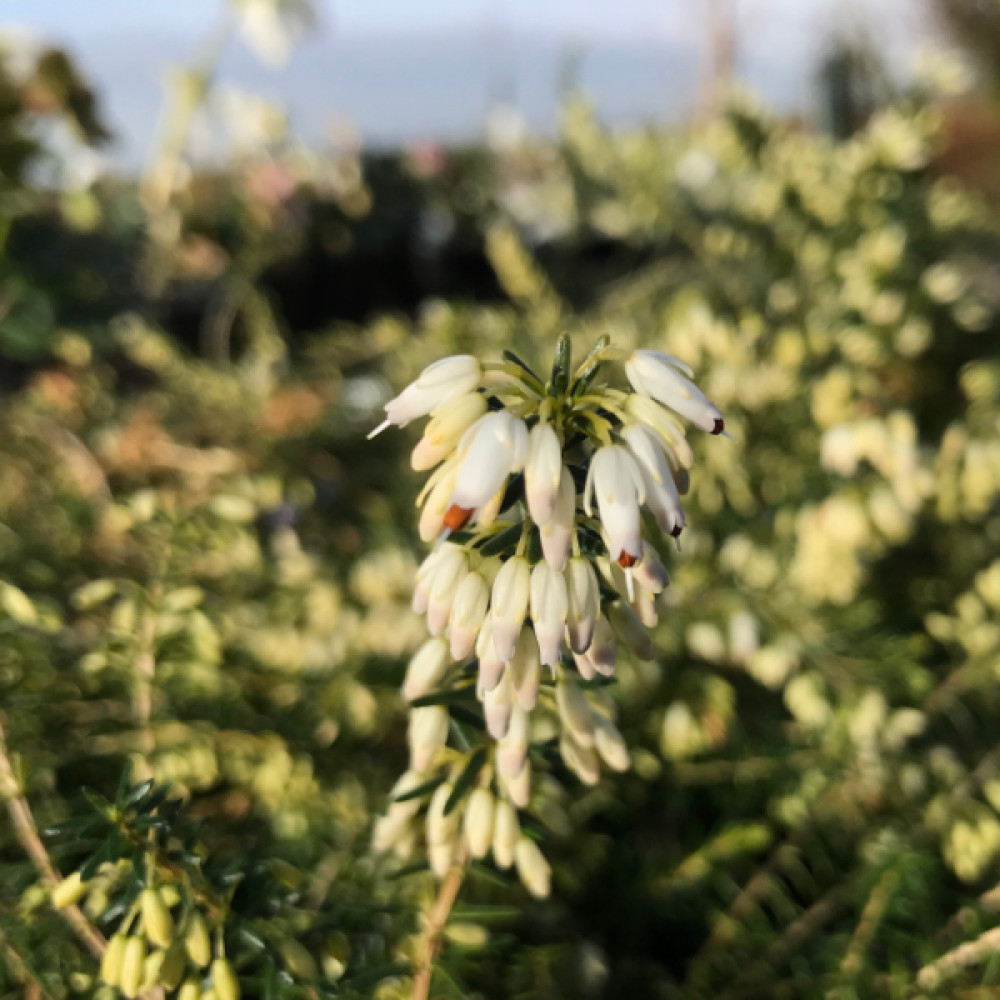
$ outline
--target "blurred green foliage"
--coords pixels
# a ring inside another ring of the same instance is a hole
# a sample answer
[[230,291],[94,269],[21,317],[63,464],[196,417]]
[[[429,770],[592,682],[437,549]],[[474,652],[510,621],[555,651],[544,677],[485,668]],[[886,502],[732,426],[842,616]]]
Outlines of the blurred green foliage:
[[[1000,641],[1000,381],[997,222],[972,196],[935,174],[938,111],[920,95],[877,114],[857,137],[837,142],[772,119],[744,101],[693,131],[604,131],[579,97],[568,100],[557,142],[523,141],[458,157],[432,147],[366,164],[353,145],[319,155],[272,131],[213,175],[183,174],[167,190],[112,181],[45,186],[28,167],[47,152],[31,139],[38,115],[70,116],[84,156],[101,133],[90,101],[32,102],[30,76],[0,84],[2,427],[0,455],[0,712],[10,770],[0,772],[12,822],[0,824],[0,996],[110,996],[24,848],[26,802],[58,870],[95,876],[79,899],[84,920],[109,937],[152,879],[178,886],[173,920],[186,920],[191,899],[214,918],[246,995],[407,996],[420,912],[436,891],[431,877],[370,856],[370,827],[406,757],[401,665],[425,635],[407,604],[416,560],[412,477],[399,439],[364,440],[383,401],[434,358],[458,351],[546,358],[564,330],[580,352],[605,333],[619,346],[661,347],[690,363],[736,439],[700,451],[654,663],[622,662],[612,691],[634,770],[585,789],[554,762],[538,771],[530,814],[553,870],[553,897],[531,902],[514,878],[475,865],[451,919],[433,995],[505,997],[976,997],[996,992],[1000,865],[999,697]],[[376,264],[402,246],[406,294]],[[348,310],[324,286],[372,283]]]

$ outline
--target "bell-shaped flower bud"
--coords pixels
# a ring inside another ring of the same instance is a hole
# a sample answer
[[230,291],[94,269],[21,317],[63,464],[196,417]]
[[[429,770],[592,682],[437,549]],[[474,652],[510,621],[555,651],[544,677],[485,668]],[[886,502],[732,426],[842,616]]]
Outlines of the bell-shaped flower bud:
[[582,654],[574,654],[574,661],[578,671],[583,679],[588,681],[594,679],[598,673],[596,667],[590,658],[589,651]]
[[564,466],[561,471],[557,495],[553,511],[548,521],[540,527],[539,533],[544,560],[556,571],[561,571],[565,566],[570,554],[576,529],[576,489],[570,470]]
[[499,571],[493,585],[491,600],[491,616],[493,641],[497,655],[505,663],[511,660],[529,606],[531,567],[527,560],[519,555],[506,561]]
[[608,608],[608,619],[616,636],[629,647],[638,658],[644,660],[652,660],[655,654],[651,640],[646,629],[631,607],[621,601],[613,601]]
[[500,739],[507,733],[515,700],[515,692],[511,670],[509,668],[504,670],[500,682],[493,688],[486,691],[483,699],[485,720],[488,732],[496,740]]
[[108,942],[101,960],[100,969],[100,978],[102,982],[110,986],[119,986],[126,947],[130,939],[126,934],[120,932],[113,935]]
[[238,977],[227,959],[220,957],[212,961],[211,970],[212,986],[219,1000],[240,1000],[241,992]]
[[594,745],[595,713],[582,690],[574,680],[564,677],[558,683],[556,689],[556,703],[562,725],[572,734],[575,741],[584,746]]
[[594,744],[600,758],[613,770],[620,772],[628,771],[631,762],[627,743],[618,728],[605,716],[595,713],[595,739]]
[[545,525],[553,515],[558,498],[562,466],[562,448],[557,434],[548,423],[539,423],[529,433],[528,450],[524,473],[525,481],[525,493],[529,512],[536,525]]
[[600,597],[599,582],[594,568],[589,559],[580,556],[570,559],[566,569],[567,609],[567,631],[571,648],[578,654],[583,653],[590,647],[596,622],[600,612]]
[[659,620],[659,616],[656,604],[656,595],[642,587],[637,587],[634,592],[634,596],[630,605],[641,623],[648,629],[655,628]]
[[501,775],[500,779],[506,792],[513,804],[519,808],[527,808],[530,800],[531,784],[531,762],[529,758],[517,776],[511,779]]
[[494,827],[494,799],[488,788],[477,788],[470,796],[465,815],[464,830],[472,858],[481,859],[486,856],[492,846]]
[[510,802],[504,799],[496,801],[494,820],[492,848],[494,860],[499,867],[505,869],[509,868],[514,862],[516,846],[520,838],[520,826],[516,810]]
[[484,415],[467,431],[459,445],[460,464],[448,514],[445,519],[446,525],[454,530],[462,526],[477,509],[486,505],[503,485],[510,474],[522,468],[526,457],[528,433],[525,423],[505,409]]
[[172,917],[159,892],[152,888],[146,888],[140,895],[140,906],[145,934],[151,943],[160,948],[167,948],[173,943],[174,933],[174,926]]
[[638,561],[641,555],[641,542],[639,508],[645,497],[643,480],[638,466],[628,450],[620,445],[609,445],[598,449],[591,460],[584,495],[586,512],[592,516],[592,499],[595,495],[602,524],[607,534],[611,557],[623,567],[630,567]]
[[682,487],[680,480],[681,474],[692,466],[694,459],[694,454],[686,438],[684,427],[672,413],[653,400],[643,395],[633,394],[626,399],[625,409],[630,416],[655,432],[664,448],[678,484],[678,488],[682,495],[686,492],[687,483]]
[[614,631],[607,617],[603,614],[598,617],[595,627],[591,645],[587,652],[588,657],[598,672],[604,676],[611,676],[614,672],[617,659],[617,644]]
[[444,676],[451,661],[447,642],[442,636],[426,640],[413,656],[408,665],[402,691],[404,698],[410,702],[431,692]]
[[484,622],[476,641],[476,653],[478,661],[478,669],[477,692],[480,699],[487,692],[491,691],[500,683],[505,667],[504,662],[497,656],[492,634],[492,619],[488,616]]
[[461,551],[461,547],[446,541],[431,551],[418,568],[412,602],[412,609],[417,614],[422,614],[426,612],[429,600],[430,589],[439,560],[447,553],[453,550]]
[[423,436],[411,455],[411,466],[416,471],[424,471],[432,468],[452,453],[467,430],[487,412],[486,396],[477,392],[468,392],[452,400],[435,415],[426,426]]
[[60,882],[52,889],[51,898],[52,905],[56,909],[62,909],[74,905],[79,902],[88,891],[88,883],[83,880],[79,871],[74,871]]
[[199,968],[205,968],[211,960],[212,950],[210,934],[203,916],[198,912],[194,912],[188,920],[185,933],[184,944],[186,952],[192,964]]
[[512,678],[517,703],[527,711],[531,711],[537,702],[541,679],[539,646],[534,634],[529,628],[524,628],[518,638],[514,655],[506,671]]
[[641,561],[632,569],[636,584],[653,594],[660,594],[669,584],[669,575],[660,557],[656,551],[648,542],[644,542]]
[[646,504],[654,516],[661,531],[674,537],[679,535],[686,521],[672,470],[661,438],[647,427],[641,424],[635,424],[626,428],[622,433],[643,477]]
[[410,753],[410,768],[415,771],[426,771],[431,765],[438,752],[446,743],[449,729],[449,714],[443,706],[435,705],[411,709],[408,731],[408,738]]
[[472,652],[481,627],[486,615],[490,596],[490,590],[484,578],[478,572],[472,572],[464,577],[456,593],[450,614],[449,629],[451,656],[457,660],[462,660]]
[[439,880],[444,879],[451,868],[456,854],[458,836],[451,839],[429,844],[428,849],[428,860],[431,871]]
[[465,553],[459,546],[449,546],[447,550],[441,555],[435,567],[430,585],[427,612],[427,621],[428,629],[432,635],[439,636],[446,630],[455,596],[462,581],[469,571],[469,562]]
[[568,602],[566,581],[562,573],[552,569],[545,561],[536,565],[532,571],[530,582],[530,610],[540,654],[540,663],[553,667],[560,661],[568,609]]
[[626,376],[635,391],[656,400],[692,422],[701,429],[712,434],[721,434],[725,428],[722,414],[690,379],[691,371],[685,364],[669,354],[650,350],[636,350],[625,363]]
[[124,950],[119,981],[119,988],[124,996],[131,1000],[137,996],[141,988],[146,954],[146,946],[145,939],[137,934],[128,938]]
[[521,836],[516,848],[515,858],[518,875],[522,883],[529,892],[537,898],[546,898],[550,892],[551,868],[535,842],[529,838]]
[[445,526],[445,520],[450,503],[458,468],[458,462],[452,459],[440,468],[433,484],[425,496],[418,524],[418,531],[421,542],[430,543],[439,537]]
[[508,731],[498,743],[497,752],[497,768],[502,777],[509,779],[516,778],[524,766],[530,744],[530,736],[531,726],[530,713],[519,706],[514,706]]
[[478,359],[470,355],[458,355],[441,359],[428,366],[418,377],[397,396],[385,404],[386,420],[368,435],[370,439],[390,425],[404,427],[413,420],[428,414],[459,396],[476,388],[482,377],[482,370]]
[[598,785],[600,778],[600,765],[596,750],[591,746],[585,746],[576,741],[570,732],[564,731],[560,738],[559,747],[560,755],[567,768],[574,773],[583,784],[590,786]]

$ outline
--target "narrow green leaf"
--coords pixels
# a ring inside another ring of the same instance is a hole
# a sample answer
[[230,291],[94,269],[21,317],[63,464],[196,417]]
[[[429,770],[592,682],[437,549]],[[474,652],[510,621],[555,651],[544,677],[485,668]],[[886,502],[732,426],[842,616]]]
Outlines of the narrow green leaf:
[[410,790],[392,798],[391,801],[395,803],[403,803],[423,796],[435,790],[445,779],[445,774],[443,773],[425,782],[424,782]]
[[557,342],[551,377],[551,384],[556,394],[561,396],[567,391],[569,384],[571,360],[571,342],[569,336],[564,333],[559,338]]
[[444,815],[450,814],[473,785],[486,759],[486,747],[479,747],[471,755],[465,767],[454,784],[453,789],[444,807]]

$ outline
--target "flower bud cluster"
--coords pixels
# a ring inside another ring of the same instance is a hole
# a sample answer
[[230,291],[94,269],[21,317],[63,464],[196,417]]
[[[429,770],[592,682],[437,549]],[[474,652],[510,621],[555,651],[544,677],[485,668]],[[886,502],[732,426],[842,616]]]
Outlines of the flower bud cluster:
[[[670,582],[655,543],[680,536],[686,521],[680,498],[687,492],[692,456],[682,419],[711,434],[724,433],[723,415],[691,381],[692,371],[677,358],[655,351],[616,352],[604,337],[572,373],[568,338],[561,338],[547,383],[509,351],[503,361],[482,363],[472,356],[449,357],[432,365],[385,407],[386,421],[374,432],[431,416],[411,459],[414,470],[433,470],[418,500],[420,537],[434,547],[418,570],[412,608],[425,616],[430,637],[410,661],[402,691],[413,705],[409,729],[410,767],[375,833],[376,848],[408,857],[417,839],[414,822],[426,805],[424,836],[432,869],[441,877],[461,849],[477,859],[489,853],[502,868],[515,864],[529,891],[548,890],[548,870],[534,842],[519,836],[516,809],[528,806],[531,790],[532,714],[539,706],[558,722],[561,760],[587,785],[598,782],[601,767],[628,769],[628,749],[595,690],[614,674],[620,646],[647,660],[654,655],[649,630],[658,623],[657,599]],[[467,692],[480,702],[483,725],[491,740],[477,779],[459,788],[447,747],[453,723],[447,706]],[[420,786],[428,786],[429,802],[421,802]]]
[[[180,1000],[240,1000],[239,980],[221,949],[221,937],[217,935],[214,947],[209,922],[196,901],[187,897],[179,884],[162,880],[141,890],[109,939],[101,960],[100,977],[104,984],[118,988],[125,997],[132,998],[158,987],[168,991],[176,991]],[[79,872],[72,873],[52,890],[52,902],[57,909],[84,901],[83,910],[95,920],[109,907],[109,893],[119,885],[130,868],[127,864],[107,864],[92,879],[84,880]]]

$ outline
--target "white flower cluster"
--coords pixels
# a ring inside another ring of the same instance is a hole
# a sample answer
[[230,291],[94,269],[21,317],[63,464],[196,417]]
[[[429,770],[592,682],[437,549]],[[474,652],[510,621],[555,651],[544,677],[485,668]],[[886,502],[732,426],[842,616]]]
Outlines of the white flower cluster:
[[[643,659],[654,655],[647,629],[657,623],[656,598],[668,584],[668,574],[650,538],[658,534],[678,538],[686,524],[680,497],[686,492],[692,456],[680,417],[713,435],[725,432],[722,414],[691,381],[692,371],[676,357],[644,349],[625,355],[602,339],[576,371],[571,373],[568,339],[561,339],[548,383],[509,351],[503,361],[482,363],[468,354],[439,360],[385,406],[386,420],[373,433],[431,416],[411,459],[415,470],[434,470],[419,498],[421,539],[435,546],[418,571],[412,607],[425,616],[431,637],[411,659],[403,689],[411,703],[410,767],[376,831],[376,847],[409,856],[422,793],[430,794],[425,826],[431,868],[442,876],[461,851],[481,858],[490,851],[503,868],[515,862],[525,886],[541,895],[548,891],[547,867],[535,844],[520,835],[516,808],[526,808],[530,799],[532,712],[541,704],[558,721],[562,762],[588,785],[598,782],[601,764],[618,771],[629,768],[629,752],[598,686],[614,673],[620,641]],[[483,724],[491,739],[479,755],[453,754],[447,747],[453,719],[448,709],[474,697],[482,706]]]

